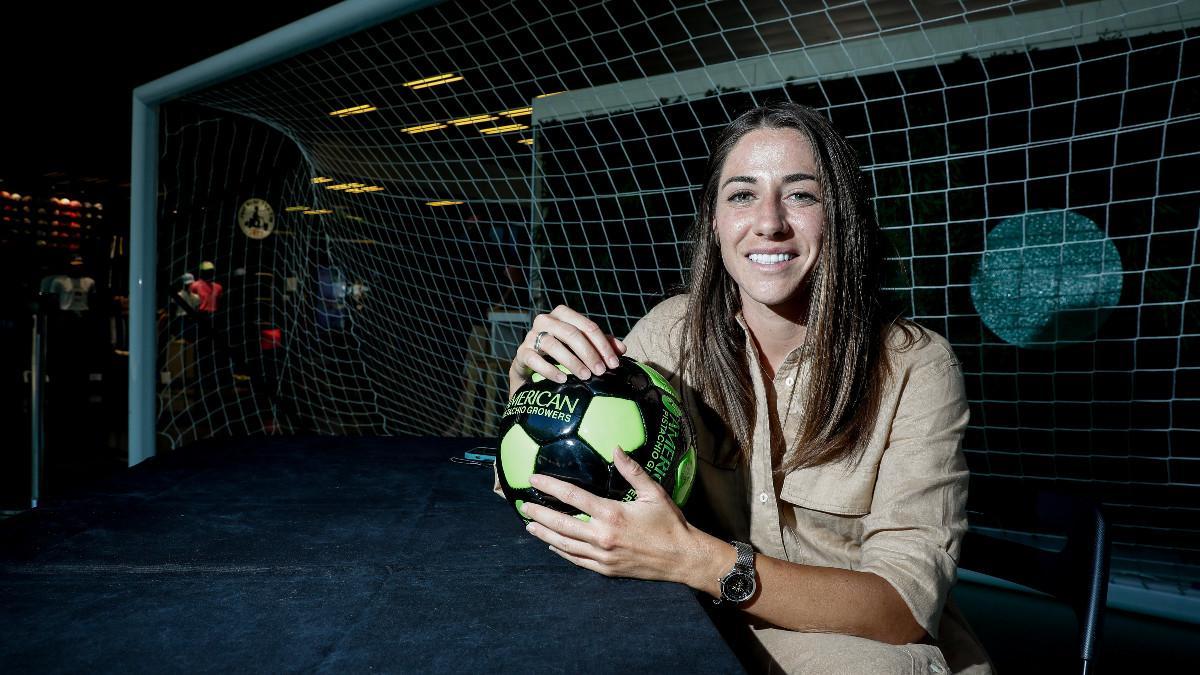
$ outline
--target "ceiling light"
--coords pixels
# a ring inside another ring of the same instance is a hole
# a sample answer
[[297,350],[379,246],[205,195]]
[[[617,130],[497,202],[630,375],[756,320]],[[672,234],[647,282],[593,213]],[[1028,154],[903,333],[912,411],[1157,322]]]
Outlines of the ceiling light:
[[368,104],[361,105],[334,111],[329,113],[330,116],[341,116],[363,112],[367,112],[369,108],[370,111],[376,109]]
[[463,77],[454,77],[444,80],[442,80],[426,84],[416,85],[411,87],[412,90],[427,88],[432,86],[454,82],[464,79]]
[[421,133],[446,128],[447,125],[438,123],[431,123],[402,129],[401,132],[412,134]]
[[404,83],[404,86],[408,87],[414,90],[459,81],[464,78],[453,73],[444,74],[412,81]]
[[475,116],[461,118],[449,121],[450,125],[460,126],[496,120],[498,117],[491,115],[479,115]]
[[369,112],[377,110],[377,108],[373,106],[349,112],[342,114],[336,116],[340,118],[344,118],[350,116]]
[[481,133],[490,135],[528,129],[528,125],[518,124],[510,124],[506,125],[482,129],[481,128]]

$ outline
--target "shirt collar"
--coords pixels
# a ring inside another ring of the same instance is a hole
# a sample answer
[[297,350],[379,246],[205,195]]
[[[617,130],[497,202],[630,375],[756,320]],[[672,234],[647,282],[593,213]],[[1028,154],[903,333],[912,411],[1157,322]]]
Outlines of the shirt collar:
[[[780,372],[794,366],[799,362],[804,361],[811,354],[811,347],[806,343],[790,351],[781,365]],[[753,358],[758,358],[758,351],[751,338],[749,329],[745,321],[741,310],[739,308],[735,315],[735,319],[742,328],[745,334],[746,348],[749,355]]]

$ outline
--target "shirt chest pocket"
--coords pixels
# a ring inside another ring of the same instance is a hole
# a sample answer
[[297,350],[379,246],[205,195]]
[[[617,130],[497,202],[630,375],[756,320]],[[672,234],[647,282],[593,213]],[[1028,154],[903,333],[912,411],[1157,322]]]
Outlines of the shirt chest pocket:
[[801,469],[793,471],[786,476],[781,487],[780,496],[783,500],[795,506],[843,516],[861,516],[870,512],[877,473],[875,466],[867,467],[860,464],[856,469],[848,470],[841,464],[826,465]]
[[781,525],[789,557],[794,561],[853,569],[859,561],[863,527],[863,517],[870,512],[874,489],[876,470],[863,467],[848,472],[841,464],[796,470],[786,476],[780,489]]

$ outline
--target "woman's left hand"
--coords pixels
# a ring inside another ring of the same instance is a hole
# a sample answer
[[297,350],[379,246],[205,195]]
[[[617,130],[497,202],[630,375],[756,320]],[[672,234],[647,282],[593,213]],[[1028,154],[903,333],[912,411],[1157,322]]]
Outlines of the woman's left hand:
[[703,560],[702,541],[703,534],[691,527],[665,490],[647,474],[641,466],[618,447],[614,451],[614,465],[636,491],[636,501],[624,502],[601,498],[573,485],[549,476],[534,474],[531,478],[532,486],[591,516],[588,522],[539,505],[526,503],[524,513],[531,521],[526,528],[529,532],[550,546],[551,550],[579,566],[607,576],[672,581],[692,585],[698,563]]

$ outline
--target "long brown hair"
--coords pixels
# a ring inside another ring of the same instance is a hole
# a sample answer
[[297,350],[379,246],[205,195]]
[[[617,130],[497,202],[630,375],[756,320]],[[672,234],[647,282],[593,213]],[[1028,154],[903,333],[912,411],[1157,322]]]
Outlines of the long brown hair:
[[[706,412],[717,416],[738,443],[741,463],[749,463],[756,406],[747,368],[759,366],[747,362],[744,331],[735,319],[741,302],[736,284],[725,269],[712,226],[721,171],[733,147],[749,132],[758,129],[796,129],[808,139],[816,162],[826,225],[817,261],[805,284],[808,302],[806,349],[812,361],[811,376],[805,395],[803,421],[782,462],[781,471],[857,458],[869,437],[875,422],[889,368],[884,352],[888,332],[897,322],[894,316],[885,317],[880,301],[880,236],[853,148],[820,113],[801,104],[782,102],[751,109],[731,122],[715,139],[707,167],[707,176],[692,233],[693,247],[687,308],[684,320],[681,366],[700,396]],[[914,336],[906,322],[899,322],[911,342]]]

